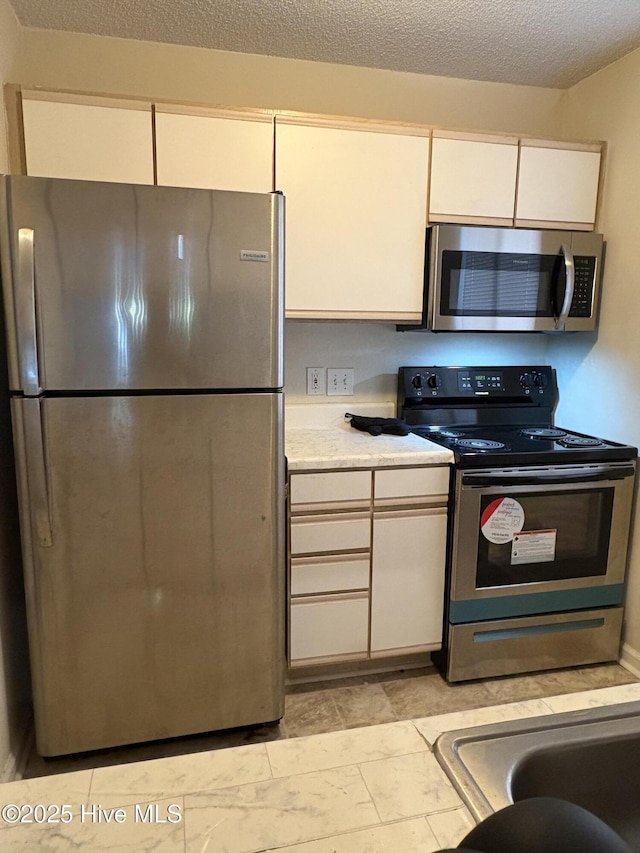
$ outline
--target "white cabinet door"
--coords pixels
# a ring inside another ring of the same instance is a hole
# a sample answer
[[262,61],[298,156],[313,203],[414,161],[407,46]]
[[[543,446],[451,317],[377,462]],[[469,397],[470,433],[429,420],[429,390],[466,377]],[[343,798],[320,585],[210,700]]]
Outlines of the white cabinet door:
[[341,595],[293,599],[290,612],[290,659],[292,663],[303,660],[340,655],[366,655],[368,643],[368,597],[366,593],[356,593]]
[[27,174],[38,176],[127,183],[150,184],[154,183],[153,158],[152,116],[150,104],[131,103],[129,107],[36,99],[24,93],[22,102]]
[[535,227],[539,225],[587,230],[591,230],[595,223],[601,156],[599,146],[584,146],[579,149],[560,147],[561,143],[555,143],[530,142],[523,140],[521,145],[516,212],[516,225]]
[[465,135],[455,139],[434,131],[432,147],[429,206],[429,221],[434,222],[475,222],[498,225],[512,225],[514,214],[518,157],[518,138],[489,137]]
[[445,555],[447,514],[446,508],[434,510],[415,510],[374,513],[372,567],[371,652],[428,645],[434,647],[441,643],[444,600]]
[[291,124],[276,120],[276,186],[286,197],[286,313],[287,317],[416,321],[422,317],[423,277],[429,141],[427,137],[357,129]]
[[273,188],[273,130],[271,117],[247,115],[246,119],[204,114],[182,114],[156,108],[156,137],[157,181],[160,185],[270,193]]

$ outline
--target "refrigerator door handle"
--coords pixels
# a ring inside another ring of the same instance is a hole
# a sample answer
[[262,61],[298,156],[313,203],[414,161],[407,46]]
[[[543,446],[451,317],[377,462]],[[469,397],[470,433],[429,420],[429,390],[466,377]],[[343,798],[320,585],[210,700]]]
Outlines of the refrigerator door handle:
[[51,518],[49,499],[50,492],[47,473],[44,432],[42,422],[41,403],[39,399],[23,399],[25,446],[27,465],[27,479],[36,538],[39,546],[50,548],[53,544]]
[[28,396],[35,396],[41,392],[38,361],[35,280],[34,230],[30,228],[19,228],[18,234],[16,314],[20,377],[23,393]]

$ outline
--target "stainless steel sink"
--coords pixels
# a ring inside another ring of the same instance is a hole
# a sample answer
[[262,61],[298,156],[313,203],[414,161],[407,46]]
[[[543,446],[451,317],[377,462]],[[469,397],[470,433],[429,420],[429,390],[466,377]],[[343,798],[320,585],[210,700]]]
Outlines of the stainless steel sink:
[[565,799],[590,810],[617,831],[633,849],[640,852],[640,701],[455,731],[440,735],[434,747],[436,757],[476,819],[480,820],[513,802],[536,796],[550,796]]

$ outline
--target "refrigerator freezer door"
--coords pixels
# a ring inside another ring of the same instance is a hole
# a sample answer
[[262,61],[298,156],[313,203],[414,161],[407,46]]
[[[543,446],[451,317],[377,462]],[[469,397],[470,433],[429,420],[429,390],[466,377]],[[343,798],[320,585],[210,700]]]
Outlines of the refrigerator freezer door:
[[[13,176],[5,179],[9,213],[3,243],[9,246],[11,286],[5,286],[10,348],[12,388],[32,396],[35,375],[43,391],[151,389],[270,389],[282,387],[282,234],[284,201],[282,196]],[[37,333],[37,360],[29,354],[36,351],[33,328]]]
[[[284,540],[284,467],[281,394],[219,394],[207,395],[72,397],[13,400],[37,737],[38,750],[44,755],[55,755],[277,720],[283,713],[285,567]],[[47,497],[51,541],[41,541],[40,522],[28,508],[36,505],[34,490]],[[34,437],[42,426],[45,472]]]

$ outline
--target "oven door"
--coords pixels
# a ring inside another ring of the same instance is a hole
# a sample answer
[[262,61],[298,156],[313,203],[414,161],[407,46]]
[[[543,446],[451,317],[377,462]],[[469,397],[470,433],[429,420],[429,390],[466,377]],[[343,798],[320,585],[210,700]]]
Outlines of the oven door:
[[618,604],[622,602],[635,468],[634,461],[626,462],[505,469],[463,470],[457,472],[450,584],[450,622],[461,622]]

